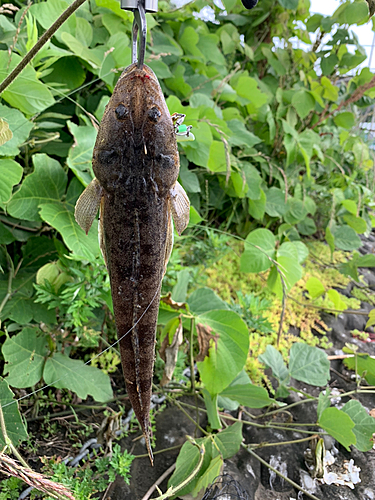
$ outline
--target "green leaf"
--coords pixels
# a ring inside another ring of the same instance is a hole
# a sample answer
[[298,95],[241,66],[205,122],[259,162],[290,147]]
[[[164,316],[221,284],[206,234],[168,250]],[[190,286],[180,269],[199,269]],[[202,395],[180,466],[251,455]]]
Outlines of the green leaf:
[[330,394],[331,390],[327,388],[324,395],[322,391],[319,395],[317,411],[318,420],[319,420],[324,410],[330,407],[331,403],[330,398],[331,398]]
[[349,416],[348,414],[334,407],[330,407],[325,409],[322,413],[318,422],[321,427],[333,437],[349,451],[350,451],[349,445],[356,444],[356,437],[352,430],[355,424]]
[[0,156],[16,156],[19,152],[19,146],[25,142],[34,125],[31,121],[27,120],[21,112],[4,105],[0,104],[0,116],[8,124],[12,137],[0,145]]
[[356,435],[356,442],[355,444],[356,448],[363,452],[370,451],[373,447],[373,442],[372,438],[375,431],[375,418],[371,417],[359,401],[353,399],[349,401],[342,407],[342,411],[348,415],[354,423],[353,433]]
[[346,310],[348,307],[347,303],[342,299],[342,295],[336,290],[335,289],[332,289],[328,290],[327,295],[329,299],[332,303],[333,304],[333,308],[342,311]]
[[192,492],[193,497],[197,496],[199,492],[206,490],[208,486],[212,484],[216,478],[220,475],[223,467],[223,461],[222,456],[218,455],[212,459],[202,475],[199,475],[195,486]]
[[294,343],[291,348],[290,353],[289,371],[291,376],[295,379],[315,386],[324,386],[328,383],[330,376],[330,364],[324,351],[315,347],[302,343]]
[[371,358],[369,355],[365,354],[356,354],[357,361],[354,356],[353,358],[345,358],[344,363],[349,369],[354,370],[357,368],[357,373],[365,378],[369,385],[375,385],[375,359]]
[[9,159],[0,159],[0,203],[6,203],[12,195],[13,186],[19,183],[22,177],[23,173],[23,169],[18,163],[13,160]]
[[40,215],[43,220],[60,232],[68,248],[76,254],[91,260],[99,254],[98,233],[98,223],[95,219],[87,236],[76,222],[74,217],[74,213],[71,206],[68,207],[65,203],[56,202],[54,203],[40,204]]
[[[246,193],[246,197],[252,200],[259,200],[261,196],[261,192],[260,185],[262,184],[263,180],[258,171],[253,165],[247,162],[241,162],[241,166],[243,170],[243,173],[245,176],[247,187]],[[243,185],[243,179],[241,175],[242,181]]]
[[225,149],[224,144],[222,141],[213,140],[211,144],[209,152],[209,156],[207,164],[208,169],[214,172],[226,172],[229,166],[229,170],[231,165],[227,166]]
[[269,257],[273,258],[275,251],[275,236],[267,229],[260,228],[253,231],[248,235],[245,241],[245,249],[241,257],[240,266],[242,272],[248,272],[255,273],[265,271],[271,267],[272,263]]
[[255,111],[265,104],[268,100],[268,96],[258,89],[258,85],[257,81],[253,78],[248,76],[241,76],[238,80],[235,89],[240,99],[240,104],[242,105],[251,104],[254,108],[253,112]]
[[203,387],[202,392],[207,412],[207,416],[209,424],[212,429],[221,429],[222,425],[218,414],[217,401],[217,395],[211,396],[209,392]]
[[293,94],[292,100],[292,104],[296,110],[298,115],[302,120],[307,117],[310,112],[315,108],[315,99],[312,94],[304,89],[303,89]]
[[315,223],[313,219],[306,217],[305,219],[297,224],[297,228],[299,233],[305,236],[310,236],[316,233],[317,232],[317,228]]
[[329,227],[330,226],[327,226],[325,232],[325,238],[330,249],[331,253],[331,258],[332,260],[334,249],[335,251],[335,240],[333,235]]
[[305,285],[307,290],[309,294],[312,299],[315,299],[325,294],[325,288],[321,281],[317,278],[312,276],[308,280]]
[[296,10],[298,6],[298,0],[278,0],[281,6],[285,8],[286,9],[292,10]]
[[291,257],[296,259],[299,264],[302,264],[306,259],[309,254],[309,251],[307,247],[303,242],[299,241],[291,241],[282,243],[277,252],[277,256]]
[[9,214],[17,218],[33,221],[40,221],[38,209],[41,204],[59,200],[65,192],[67,181],[67,176],[60,164],[55,160],[49,157],[45,154],[35,154],[33,157],[34,171],[25,178],[20,188],[13,196],[7,206]]
[[285,201],[285,194],[280,188],[273,187],[268,190],[266,194],[267,200],[265,209],[266,213],[272,217],[281,217],[286,213],[287,207]]
[[285,292],[288,293],[295,283],[296,283],[302,278],[303,274],[303,269],[298,262],[297,258],[282,255],[277,257],[278,268],[274,265],[268,277],[267,284],[270,289],[280,298],[282,298],[284,291],[282,282],[280,276],[281,272],[284,280]]
[[[32,5],[30,10],[33,15],[38,21],[45,30],[49,28],[63,12],[68,6],[68,2],[61,0],[48,0],[44,2]],[[64,31],[75,35],[76,29],[76,15],[72,14],[67,20],[59,29],[55,35],[61,43],[61,35]]]
[[109,376],[96,367],[86,365],[82,360],[74,360],[60,353],[55,353],[54,356],[47,359],[43,375],[45,381],[47,385],[51,385],[57,388],[66,388],[74,392],[82,399],[86,399],[88,395],[91,395],[95,401],[104,402],[113,397]]
[[[210,127],[207,123],[203,122],[199,122],[194,128],[194,134],[196,138],[194,146],[193,147],[193,143],[185,142],[187,143],[181,143],[184,149],[188,160],[198,166],[207,167],[208,162],[210,154],[210,148],[213,141],[212,134]],[[222,170],[226,171],[226,167]],[[185,109],[183,112],[185,113]]]
[[263,388],[249,383],[245,385],[243,384],[237,384],[229,386],[220,393],[220,396],[236,401],[240,404],[246,406],[250,408],[262,408],[268,406],[275,401],[269,397],[268,392]]
[[[27,115],[31,115],[40,112],[54,104],[54,100],[47,86],[38,80],[36,71],[29,65],[24,68],[22,72],[7,88],[2,94],[2,98],[12,106],[18,109]],[[19,55],[13,52],[11,62],[7,70],[9,57],[8,52],[4,50],[0,52],[0,79],[3,80],[15,67],[22,59]]]
[[337,248],[341,250],[350,251],[358,249],[362,244],[360,239],[357,235],[355,231],[350,227],[345,225],[343,226],[337,226],[333,231],[334,242]]
[[228,121],[227,125],[233,133],[229,138],[229,143],[233,146],[244,146],[251,147],[262,142],[262,140],[258,137],[246,129],[245,125],[240,120],[235,119]]
[[343,112],[341,113],[340,113],[334,117],[334,122],[338,127],[342,127],[349,130],[355,125],[355,118],[353,113],[351,112]]
[[186,302],[187,291],[191,275],[190,276],[190,271],[187,267],[177,273],[177,282],[172,291],[172,299],[177,302]]
[[159,60],[152,60],[147,63],[147,64],[155,73],[158,79],[162,79],[174,77],[170,70],[169,68],[163,61]]
[[290,382],[290,376],[289,371],[283,360],[281,353],[272,346],[268,345],[265,352],[258,358],[260,362],[264,363],[267,367],[272,369],[273,376],[278,379],[279,383],[286,385]]
[[260,190],[260,198],[255,200],[248,199],[248,209],[249,213],[253,218],[261,221],[263,218],[265,213],[266,203],[266,196],[265,192],[261,189]]
[[[15,447],[17,447],[20,441],[24,441],[28,439],[27,431],[20,414],[18,407],[18,403],[13,399],[14,395],[10,389],[7,381],[0,377],[0,397],[6,430],[9,437]],[[0,446],[3,447],[6,445],[4,437],[0,428]]]
[[238,374],[242,369],[246,361],[249,345],[249,336],[247,326],[237,314],[231,311],[221,310],[207,312],[199,317],[199,322],[205,327],[207,335],[214,335],[216,340],[210,340],[210,347],[203,361],[198,362],[197,365],[203,383],[211,395],[217,394],[223,391]]
[[47,341],[45,336],[40,330],[38,335],[37,329],[26,327],[18,334],[7,338],[2,347],[2,351],[6,364],[4,368],[4,372],[9,374],[6,379],[11,386],[19,388],[31,387],[38,383],[42,377],[46,353],[47,355]]
[[222,300],[212,289],[205,287],[194,291],[190,296],[187,302],[192,313],[198,315],[203,314],[209,311],[216,310],[226,310],[229,308],[227,303]]
[[362,23],[368,19],[369,12],[367,2],[365,1],[356,1],[353,3],[347,3],[346,8],[342,12],[341,16],[339,16],[339,22],[343,24],[345,23],[350,25]]
[[187,166],[181,164],[179,174],[181,182],[185,190],[190,193],[198,193],[201,191],[198,176],[193,171],[189,170],[188,170]]
[[67,163],[69,167],[85,187],[91,182],[94,177],[92,169],[92,155],[97,133],[97,130],[91,126],[79,126],[68,120],[67,124],[72,135],[74,136],[75,142],[69,152]]
[[344,208],[353,215],[356,215],[357,213],[357,205],[355,201],[354,200],[346,199],[341,202],[341,203]]
[[362,234],[366,232],[367,230],[367,225],[366,221],[362,218],[351,214],[347,214],[343,216],[344,221],[353,229],[354,229],[357,234]]
[[[229,426],[221,432],[215,435],[214,440],[220,451],[223,459],[225,460],[230,458],[237,454],[240,448],[243,439],[242,432],[242,422],[235,422],[234,424]],[[213,447],[214,454],[216,450],[215,447]]]
[[[175,471],[168,482],[168,487],[173,486],[175,487],[182,483],[196,468],[200,459],[200,451],[197,446],[193,445],[190,441],[186,441],[182,447],[176,461],[176,467]],[[204,447],[204,459],[200,470],[196,476],[190,481],[186,487],[178,491],[178,495],[182,496],[193,491],[199,479],[204,473],[210,465],[212,457],[212,443],[209,436],[206,438],[202,438],[196,439],[197,444]]]

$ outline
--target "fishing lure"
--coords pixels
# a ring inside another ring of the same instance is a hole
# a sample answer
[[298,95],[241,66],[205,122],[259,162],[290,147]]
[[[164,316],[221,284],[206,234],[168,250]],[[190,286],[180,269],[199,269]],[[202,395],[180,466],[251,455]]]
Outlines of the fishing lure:
[[93,168],[96,178],[90,183],[77,201],[75,215],[77,222],[88,233],[100,205],[99,239],[102,252],[109,272],[115,319],[120,348],[122,364],[128,395],[136,416],[142,428],[151,462],[153,462],[151,446],[151,429],[149,416],[155,351],[156,331],[161,284],[173,245],[173,222],[180,235],[189,222],[189,199],[178,181],[179,163],[175,125],[170,115],[159,83],[152,70],[145,65],[131,64],[122,74],[107,105],[98,133],[93,154]]

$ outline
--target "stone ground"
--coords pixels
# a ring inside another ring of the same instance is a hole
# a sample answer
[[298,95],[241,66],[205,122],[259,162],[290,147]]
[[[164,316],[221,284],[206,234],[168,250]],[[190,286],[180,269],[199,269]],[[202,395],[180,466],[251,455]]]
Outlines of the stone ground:
[[[351,459],[361,469],[360,476],[361,481],[353,490],[346,486],[324,485],[311,486],[303,454],[310,443],[305,442],[261,448],[254,451],[267,462],[273,461],[291,479],[301,486],[301,478],[311,487],[310,492],[320,499],[325,500],[375,500],[375,450],[363,453],[352,447],[351,454],[332,439],[327,439],[326,445],[328,449],[333,446],[337,448],[336,464],[343,464]],[[302,495],[287,482],[282,482],[279,477],[273,478],[269,470],[242,448],[237,455],[225,462],[224,471],[238,481],[248,494],[248,500],[301,500],[308,497]],[[155,466],[151,468],[148,458],[135,460],[132,467],[130,485],[126,485],[119,477],[107,493],[106,500],[141,500],[149,488],[175,461],[179,450],[175,450],[155,456]],[[352,337],[350,330],[365,330],[366,316],[357,314],[353,315],[343,314],[336,317],[324,313],[323,319],[331,329],[329,337],[334,347],[327,351],[328,355],[342,354],[341,348],[348,342],[357,344],[360,351],[375,355],[375,342],[369,343]],[[194,435],[195,425],[175,407],[169,407],[157,417],[157,449],[163,449],[183,443],[187,434]],[[298,439],[306,436],[295,432],[256,428],[245,423],[243,429],[244,443],[280,442]],[[329,387],[338,389],[342,393],[355,389],[355,384],[341,360],[331,362],[332,376]],[[311,422],[311,415],[316,415],[316,403],[307,403],[290,409],[294,422],[299,423]],[[357,396],[362,403],[368,410],[375,409],[375,395]],[[375,269],[361,271],[371,289],[375,290]],[[371,235],[362,248],[362,253],[375,253],[375,237]],[[142,442],[137,442],[133,454],[141,454],[145,452]],[[300,398],[298,393],[294,393],[285,402],[290,403],[297,402]],[[373,308],[369,303],[361,303],[361,311],[368,311]],[[319,395],[320,389],[309,387],[309,393]],[[306,389],[303,383],[295,382],[295,387],[301,390]],[[162,492],[167,490],[167,479],[161,485]],[[202,426],[206,424],[204,412],[200,415]],[[121,444],[128,449],[130,444],[125,438]],[[229,500],[236,497],[227,496],[218,498]],[[351,286],[344,292],[350,296]],[[158,497],[156,491],[151,497]]]

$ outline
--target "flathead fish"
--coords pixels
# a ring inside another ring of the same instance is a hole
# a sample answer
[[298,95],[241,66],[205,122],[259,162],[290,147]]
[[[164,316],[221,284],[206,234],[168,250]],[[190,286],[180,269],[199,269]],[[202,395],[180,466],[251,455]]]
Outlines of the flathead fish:
[[153,458],[150,441],[151,429],[149,416],[155,351],[156,330],[161,284],[173,245],[173,220],[179,235],[186,228],[189,218],[189,199],[177,180],[179,172],[179,159],[175,129],[157,78],[151,69],[144,65],[141,70],[133,63],[122,73],[104,113],[99,129],[93,154],[93,170],[96,177],[88,186],[77,201],[75,215],[77,222],[88,233],[100,205],[99,237],[100,245],[109,272],[115,319],[120,348],[122,365],[128,394],[136,416],[142,428],[151,462]]

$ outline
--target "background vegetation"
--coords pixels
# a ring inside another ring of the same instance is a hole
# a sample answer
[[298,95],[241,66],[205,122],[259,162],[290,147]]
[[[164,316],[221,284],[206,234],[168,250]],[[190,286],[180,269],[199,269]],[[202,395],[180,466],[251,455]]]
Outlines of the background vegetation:
[[[162,288],[172,296],[161,301],[159,346],[164,346],[156,363],[156,382],[183,381],[186,389],[200,392],[204,398],[212,431],[221,427],[216,406],[232,409],[242,404],[255,409],[277,404],[274,397],[286,397],[291,389],[291,378],[324,387],[330,378],[327,354],[313,346],[327,347],[326,327],[319,317],[319,309],[338,311],[359,307],[360,300],[373,300],[361,283],[357,267],[375,267],[375,255],[360,256],[361,235],[368,236],[375,224],[373,142],[358,123],[372,119],[375,77],[368,68],[360,66],[367,56],[349,26],[369,22],[368,4],[363,0],[342,2],[332,16],[310,15],[310,0],[261,0],[255,9],[247,12],[237,0],[223,0],[226,12],[210,2],[216,22],[207,22],[196,15],[208,2],[198,0],[175,11],[168,2],[160,1],[158,16],[147,16],[149,28],[146,61],[159,78],[170,112],[184,112],[197,140],[180,143],[180,181],[191,199],[191,225],[182,238],[178,238]],[[57,394],[102,402],[113,398],[110,376],[121,362],[114,349],[98,354],[116,341],[108,277],[97,241],[96,222],[87,237],[74,220],[74,204],[92,177],[91,158],[98,124],[122,69],[130,62],[132,13],[121,11],[118,0],[89,0],[72,16],[1,96],[0,111],[0,311],[3,378],[0,383],[0,396],[9,436],[15,445],[29,438],[16,404],[3,407],[14,398],[30,394],[25,401],[37,414],[41,403],[51,397],[46,385],[57,389]],[[16,1],[0,13],[0,77],[5,77],[70,3],[66,0],[45,0],[27,4]],[[201,470],[183,491],[199,492],[218,474],[223,460],[238,451],[242,438],[240,422],[223,431],[184,445],[170,486],[175,487],[195,470]],[[366,452],[375,425],[362,406],[339,410],[330,406],[329,396],[320,396],[316,423],[348,448],[351,444]],[[358,284],[357,298],[348,299],[337,290],[351,280]],[[196,360],[200,381],[183,377],[185,365],[192,368]],[[271,367],[278,382],[275,390],[264,376],[263,366]],[[366,377],[375,377],[372,359],[364,357]],[[358,416],[370,419],[365,430],[358,428]],[[289,330],[296,327],[302,343]],[[75,498],[90,498],[87,490]],[[200,463],[202,445],[205,449],[204,462]],[[289,368],[284,362],[290,351]],[[269,389],[256,384],[263,380]],[[375,323],[372,313],[368,325]],[[275,349],[278,336],[280,352]]]

